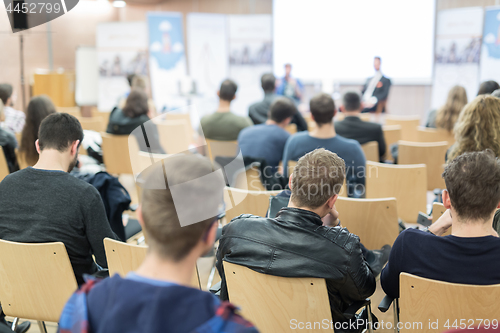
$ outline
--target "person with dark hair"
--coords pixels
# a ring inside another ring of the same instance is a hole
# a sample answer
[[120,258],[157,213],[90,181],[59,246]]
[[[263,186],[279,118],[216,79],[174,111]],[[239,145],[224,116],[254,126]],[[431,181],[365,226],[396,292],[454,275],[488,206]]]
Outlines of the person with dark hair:
[[[404,272],[430,279],[453,283],[481,285],[500,284],[500,267],[496,265],[500,258],[500,239],[492,224],[495,213],[500,206],[500,159],[490,150],[476,152],[467,152],[452,160],[445,168],[443,175],[447,188],[442,193],[444,207],[448,210],[426,230],[407,229],[398,236],[392,248],[388,263],[381,273],[381,285],[386,294],[394,298],[399,297],[399,276]],[[451,235],[440,237],[451,227]]]
[[219,107],[215,113],[202,117],[201,122],[201,129],[205,138],[213,140],[226,141],[233,141],[238,139],[238,136],[241,130],[245,128],[253,125],[251,118],[239,116],[231,112],[230,105],[235,98],[237,89],[236,83],[232,80],[226,79],[222,83],[218,92],[219,100]]
[[[107,264],[103,243],[105,237],[118,239],[111,229],[100,194],[92,185],[68,174],[77,163],[78,150],[83,137],[83,130],[77,118],[68,114],[54,113],[45,118],[40,125],[38,139],[35,144],[40,157],[35,165],[9,175],[0,183],[0,238],[4,240],[26,243],[64,242],[78,283],[83,284],[83,274],[95,274],[101,267],[106,268]],[[92,259],[94,254],[96,262]]]
[[[221,288],[220,297],[224,300],[229,297],[224,272],[223,261],[245,266],[258,272],[271,275],[289,277],[312,277],[325,279],[327,287],[333,322],[349,323],[343,312],[354,302],[362,300],[372,295],[377,287],[375,277],[363,255],[359,238],[341,226],[338,213],[335,207],[339,192],[345,179],[345,163],[338,155],[324,149],[315,149],[300,158],[289,181],[291,196],[287,207],[281,209],[275,218],[267,218],[245,214],[235,218],[223,228],[216,257],[216,265],[221,277]],[[334,227],[324,226],[321,219],[330,215]],[[355,332],[361,332],[360,326]]]
[[496,81],[490,80],[481,83],[479,90],[477,94],[479,97],[479,95],[492,94],[495,90],[500,89],[500,86]]
[[[268,116],[271,105],[275,99],[279,97],[279,95],[275,94],[275,84],[276,80],[275,76],[271,73],[266,73],[261,78],[261,85],[264,91],[265,96],[263,100],[250,105],[249,110],[249,116],[255,125],[264,123],[268,120]],[[292,118],[290,123],[294,123],[297,127],[297,131],[308,131],[307,123],[299,111]]]
[[[0,127],[0,145],[2,148],[8,167],[10,173],[19,170],[19,168],[15,150],[17,147],[17,140],[13,133]],[[2,101],[0,99],[0,122],[5,120],[5,109]]]
[[371,141],[376,141],[378,145],[380,162],[383,162],[386,151],[386,144],[381,124],[374,123],[372,122],[362,121],[359,116],[363,109],[363,104],[361,101],[361,97],[359,93],[355,91],[345,92],[343,96],[343,105],[339,108],[345,115],[344,120],[335,123],[335,130],[337,134],[343,137],[356,140],[362,145]]
[[10,130],[13,133],[20,133],[24,126],[26,117],[24,112],[16,110],[13,107],[15,100],[15,96],[14,91],[12,85],[5,83],[0,84],[0,100],[3,102],[4,106],[5,119],[3,122],[5,125],[6,129]]
[[285,177],[288,166],[288,161],[296,161],[303,156],[317,148],[323,148],[336,153],[340,157],[345,160],[347,171],[346,178],[348,195],[352,197],[360,197],[364,196],[365,173],[364,172],[366,161],[361,145],[355,140],[345,138],[337,134],[333,122],[333,118],[336,112],[335,104],[330,95],[322,93],[313,97],[310,101],[310,108],[311,114],[317,126],[313,131],[297,133],[289,138],[285,146],[283,157],[283,165],[285,172]]
[[286,142],[290,135],[285,129],[290,122],[294,114],[298,112],[294,103],[289,99],[282,97],[278,97],[272,104],[269,113],[269,118],[264,124],[248,127],[242,130],[238,137],[238,145],[244,157],[260,158],[266,160],[268,165],[276,169],[282,159],[284,149]]
[[27,108],[27,113],[25,125],[22,131],[22,133],[19,151],[19,158],[24,161],[25,164],[32,166],[38,161],[38,153],[35,146],[35,143],[38,139],[38,133],[41,122],[49,115],[56,112],[55,106],[47,95],[34,96],[30,101]]
[[279,80],[277,90],[276,88],[276,93],[283,96],[287,97],[293,100],[294,102],[299,103],[302,98],[303,92],[303,85],[301,81],[291,76],[292,64],[288,63],[284,65],[285,71],[285,76]]
[[362,98],[365,107],[362,112],[372,112],[377,114],[384,113],[386,108],[387,100],[389,93],[391,85],[391,80],[383,75],[381,71],[381,58],[377,56],[374,59],[374,63],[375,75],[367,80],[362,90],[363,98]]
[[[153,153],[165,153],[160,143],[159,135],[157,127],[151,120],[149,116],[149,109],[147,93],[140,89],[133,89],[127,97],[125,105],[122,109],[115,107],[111,112],[106,132],[111,134],[120,135],[128,135],[133,134],[136,138],[141,151],[150,151]],[[136,129],[143,125],[148,139],[149,148],[146,143],[143,132],[136,130]]]
[[[226,302],[222,302],[211,294],[193,287],[191,282],[194,275],[197,259],[213,248],[217,227],[218,208],[225,184],[222,174],[214,175],[211,162],[206,158],[195,155],[177,155],[157,163],[146,170],[142,184],[143,196],[141,206],[136,212],[148,241],[149,249],[143,262],[137,270],[123,277],[118,275],[99,281],[91,281],[71,297],[62,313],[59,324],[62,332],[80,333],[82,325],[88,327],[89,332],[119,333],[124,332],[171,332],[258,333],[253,326],[235,313],[235,307]],[[193,217],[198,214],[198,218],[190,220],[191,224],[186,225],[186,216]],[[188,194],[189,200],[178,201],[178,195],[184,197]],[[144,314],[147,318],[147,326],[141,318]]]

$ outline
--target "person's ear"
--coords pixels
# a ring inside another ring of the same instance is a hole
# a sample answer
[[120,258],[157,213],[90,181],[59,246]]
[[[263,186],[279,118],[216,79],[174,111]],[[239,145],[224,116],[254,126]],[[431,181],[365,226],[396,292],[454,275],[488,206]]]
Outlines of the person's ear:
[[338,196],[336,193],[335,195],[328,199],[326,203],[330,211],[332,209],[336,202],[338,198]]
[[497,209],[500,209],[500,201],[498,205],[497,204]]
[[363,102],[360,102],[360,106],[359,110],[361,111],[364,110],[365,107]]
[[339,111],[341,112],[345,112],[345,109],[343,105],[342,105],[340,106],[339,107]]
[[36,150],[38,153],[39,154],[40,154],[39,139],[37,139],[35,143]]
[[338,112],[336,108],[334,110],[333,116],[335,117],[337,113]]
[[231,100],[235,100],[236,96],[237,95],[234,95]]
[[217,91],[217,95],[220,99],[220,91],[221,90]]
[[218,223],[216,222],[214,222],[210,227],[207,234],[206,239],[203,239],[203,243],[204,241],[206,245],[206,251],[207,251],[213,247],[214,245],[218,227]]
[[290,124],[292,119],[292,117],[289,117],[283,120],[283,124],[286,126]]
[[142,206],[143,205],[139,204],[136,210],[136,214],[137,218],[142,230],[144,231],[144,222],[142,212]]
[[289,176],[289,180],[288,185],[291,191],[292,189],[292,182],[293,174],[290,174]]
[[[449,194],[449,193],[446,189],[442,191],[442,198],[443,204],[446,209],[451,209],[451,200]],[[500,206],[500,203],[499,204]]]
[[71,149],[71,155],[73,156],[77,154],[78,153],[78,149],[80,142],[80,140],[75,140],[77,141],[73,142]]

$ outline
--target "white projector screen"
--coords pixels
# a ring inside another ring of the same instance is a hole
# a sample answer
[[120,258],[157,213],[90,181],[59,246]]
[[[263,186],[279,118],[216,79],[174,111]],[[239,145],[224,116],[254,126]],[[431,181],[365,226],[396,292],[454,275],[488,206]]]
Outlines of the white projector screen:
[[307,0],[273,0],[274,41],[274,70],[276,75],[280,76],[284,74],[284,64],[292,63],[292,75],[303,80],[332,80],[342,82],[354,82],[363,81],[374,73],[373,64],[373,56],[382,57],[382,72],[397,83],[417,84],[422,83],[430,83],[432,78],[435,12],[435,0]]

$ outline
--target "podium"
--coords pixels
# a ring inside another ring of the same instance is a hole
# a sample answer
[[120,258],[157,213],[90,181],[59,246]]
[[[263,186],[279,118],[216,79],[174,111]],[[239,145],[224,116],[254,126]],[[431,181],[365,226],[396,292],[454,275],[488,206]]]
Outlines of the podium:
[[75,101],[75,72],[51,72],[42,74],[40,73],[34,74],[33,95],[34,96],[45,94],[50,97],[56,107],[72,107],[76,106]]

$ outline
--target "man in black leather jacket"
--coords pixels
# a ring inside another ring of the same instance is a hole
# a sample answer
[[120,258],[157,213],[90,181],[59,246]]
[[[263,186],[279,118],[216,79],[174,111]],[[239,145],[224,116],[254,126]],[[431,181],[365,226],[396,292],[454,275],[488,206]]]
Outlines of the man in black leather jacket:
[[298,162],[290,179],[290,186],[292,193],[288,207],[281,209],[276,218],[264,218],[251,215],[242,215],[234,219],[223,229],[217,253],[217,268],[222,277],[220,298],[227,301],[228,295],[222,261],[242,265],[261,273],[286,277],[305,277],[326,278],[332,316],[335,322],[348,321],[343,313],[352,302],[363,300],[374,293],[376,286],[375,278],[362,253],[359,238],[340,226],[340,222],[335,223],[336,227],[323,226],[322,218],[330,214],[334,220],[338,219],[338,213],[335,208],[335,202],[345,177],[345,162],[335,154],[324,149],[317,149],[302,157]]

